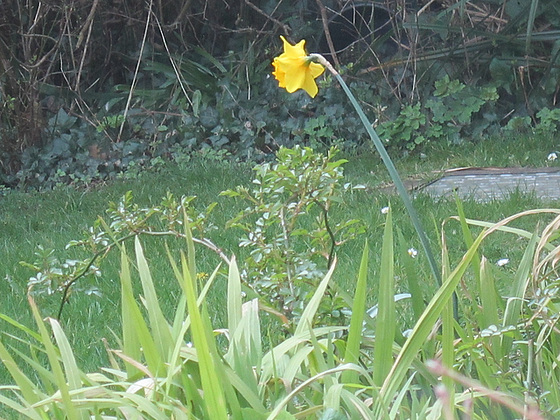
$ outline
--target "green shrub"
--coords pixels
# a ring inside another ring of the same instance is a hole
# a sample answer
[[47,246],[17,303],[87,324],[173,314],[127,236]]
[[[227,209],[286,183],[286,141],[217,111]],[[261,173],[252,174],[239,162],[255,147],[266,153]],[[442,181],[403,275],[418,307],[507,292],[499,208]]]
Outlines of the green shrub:
[[[336,221],[331,220],[332,208],[342,205],[342,190],[353,188],[349,183],[343,184],[343,165],[347,160],[334,160],[338,150],[332,148],[326,157],[309,149],[297,147],[293,149],[281,148],[277,154],[277,164],[260,164],[254,168],[257,177],[253,180],[254,189],[239,186],[234,190],[223,191],[222,195],[243,200],[248,206],[227,223],[227,227],[239,228],[246,234],[240,241],[240,246],[250,249],[244,280],[259,295],[278,311],[282,312],[288,319],[299,318],[308,299],[315,289],[318,282],[324,275],[333,262],[336,248],[366,231],[362,221],[351,219]],[[342,316],[343,303],[333,295],[331,305],[324,302],[323,315]]]

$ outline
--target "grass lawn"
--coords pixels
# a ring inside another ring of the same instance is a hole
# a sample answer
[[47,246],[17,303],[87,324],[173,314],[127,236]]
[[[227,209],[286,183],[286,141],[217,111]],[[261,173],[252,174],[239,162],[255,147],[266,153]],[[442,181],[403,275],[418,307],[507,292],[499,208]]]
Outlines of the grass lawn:
[[[241,203],[218,195],[221,191],[240,185],[249,185],[252,178],[251,165],[223,162],[194,162],[188,167],[178,167],[170,164],[156,173],[144,173],[135,179],[119,180],[85,189],[62,188],[45,192],[10,192],[0,197],[0,279],[1,312],[25,324],[31,325],[26,295],[28,278],[34,273],[20,265],[20,261],[34,262],[38,246],[55,250],[55,255],[62,259],[72,258],[77,250],[64,251],[64,246],[71,240],[80,238],[99,216],[104,216],[109,202],[118,200],[127,191],[132,191],[139,206],[157,205],[168,190],[177,196],[196,195],[195,206],[202,208],[214,201],[219,202],[213,213],[214,224],[221,226],[241,209]],[[114,340],[112,331],[119,331],[119,252],[112,251],[114,255],[105,260],[97,286],[101,296],[78,293],[72,295],[63,315],[62,322],[79,358],[78,364],[86,371],[93,370],[106,363],[105,349],[101,339]],[[541,138],[527,136],[522,138],[501,138],[469,145],[433,146],[422,155],[414,154],[396,159],[396,164],[403,177],[421,175],[430,178],[432,171],[465,166],[543,166],[556,164],[545,159],[556,147],[553,137]],[[367,236],[371,250],[370,303],[375,303],[377,264],[384,218],[380,210],[390,203],[393,207],[395,224],[407,242],[406,246],[420,249],[419,242],[398,197],[380,191],[379,187],[389,180],[388,174],[376,155],[349,156],[344,172],[349,183],[366,185],[366,190],[349,193],[340,208],[333,210],[332,219],[361,218],[368,226]],[[489,221],[496,221],[523,210],[556,205],[537,200],[529,195],[515,194],[501,202],[479,203],[468,201],[463,203],[467,217]],[[146,240],[146,251],[163,305],[172,308],[178,291],[169,269],[163,241]],[[437,245],[442,221],[457,213],[455,203],[421,195],[414,201],[431,241]],[[359,239],[338,250],[339,266],[334,279],[344,288],[353,289],[364,239]],[[495,234],[481,249],[492,263],[507,257],[513,262],[520,259],[525,243],[512,243],[506,234]],[[237,254],[240,261],[243,257],[243,250],[237,247],[239,231],[217,229],[210,238],[228,254]],[[220,328],[224,313],[225,279],[218,281],[210,297],[209,311],[214,320],[214,327]],[[446,229],[452,260],[465,251],[458,223],[449,222]],[[202,249],[198,256],[198,271],[211,272],[219,262],[218,256]],[[60,302],[60,295],[37,299],[44,316],[55,316]],[[426,263],[419,276],[425,278],[425,293],[429,294],[434,286]],[[533,230],[534,219],[524,219],[514,225]],[[506,265],[498,273],[505,285],[511,273]],[[0,383],[7,383],[6,375],[0,367]],[[169,244],[179,247],[183,244],[170,239]]]

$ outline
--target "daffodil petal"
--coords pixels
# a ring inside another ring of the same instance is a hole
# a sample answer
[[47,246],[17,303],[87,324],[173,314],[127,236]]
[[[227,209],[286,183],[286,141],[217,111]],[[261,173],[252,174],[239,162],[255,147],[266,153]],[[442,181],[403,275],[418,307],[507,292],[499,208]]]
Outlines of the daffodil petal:
[[285,89],[290,93],[292,93],[299,89],[303,87],[306,81],[306,76],[305,72],[297,72],[293,73],[286,73],[285,84],[286,84]]
[[291,45],[283,36],[280,36],[283,42],[284,51],[283,55],[287,55],[293,57],[303,57],[307,55],[305,51],[305,40],[301,40],[300,42],[295,45]]
[[309,62],[309,70],[313,78],[316,78],[320,76],[325,70],[325,68],[321,65],[320,64],[311,62],[310,64]]
[[309,74],[307,74],[305,78],[304,82],[301,86],[301,88],[305,90],[311,97],[315,97],[316,96],[318,92],[318,88],[313,77]]

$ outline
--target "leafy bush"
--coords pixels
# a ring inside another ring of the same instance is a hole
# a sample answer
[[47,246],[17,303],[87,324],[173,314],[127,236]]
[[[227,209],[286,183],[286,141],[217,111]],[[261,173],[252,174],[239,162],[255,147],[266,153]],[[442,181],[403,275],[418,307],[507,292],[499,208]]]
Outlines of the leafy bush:
[[[247,207],[227,223],[228,227],[240,228],[245,234],[239,245],[250,249],[245,280],[255,291],[289,319],[293,317],[299,318],[310,295],[333,262],[336,248],[364,232],[365,228],[361,221],[353,219],[337,222],[330,219],[331,209],[342,202],[341,191],[352,187],[348,184],[342,185],[342,166],[346,160],[334,160],[337,150],[332,148],[326,157],[316,153],[309,148],[296,147],[292,149],[281,148],[277,154],[278,163],[255,166],[256,177],[253,181],[255,188],[251,190],[241,186],[233,190],[223,191],[223,195],[240,199],[247,203]],[[344,305],[333,296],[330,310],[327,305],[320,313],[342,316],[340,309]]]

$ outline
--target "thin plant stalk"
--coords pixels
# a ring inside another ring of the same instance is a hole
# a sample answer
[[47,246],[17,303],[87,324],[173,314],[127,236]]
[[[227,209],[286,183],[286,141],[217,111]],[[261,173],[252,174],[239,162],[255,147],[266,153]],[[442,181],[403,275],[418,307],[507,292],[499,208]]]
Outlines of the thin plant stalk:
[[380,155],[403,202],[414,226],[427,257],[432,272],[439,285],[442,285],[441,274],[433,254],[427,237],[417,212],[392,160],[386,150],[382,142],[353,94],[343,79],[333,66],[321,54],[309,54],[311,59],[327,68],[339,83],[355,109],[361,121],[369,135],[376,149]]

